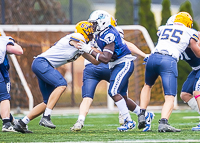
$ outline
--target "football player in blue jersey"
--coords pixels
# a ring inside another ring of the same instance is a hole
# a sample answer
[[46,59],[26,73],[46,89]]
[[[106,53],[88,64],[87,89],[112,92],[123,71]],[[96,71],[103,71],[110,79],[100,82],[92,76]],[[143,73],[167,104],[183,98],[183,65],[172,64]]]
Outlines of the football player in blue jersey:
[[114,101],[123,117],[125,121],[123,125],[117,128],[120,131],[126,131],[135,127],[135,121],[132,120],[130,114],[129,115],[129,110],[134,111],[137,105],[127,96],[128,82],[128,80],[134,69],[134,65],[133,61],[135,57],[131,55],[131,52],[125,42],[120,36],[119,32],[111,25],[110,16],[106,11],[101,10],[97,10],[93,12],[92,13],[87,21],[91,22],[93,24],[93,28],[95,36],[95,41],[96,41],[99,48],[101,49],[102,53],[97,52],[92,49],[90,44],[80,43],[79,44],[79,48],[83,51],[90,54],[94,57],[96,58],[96,60],[106,64],[107,64],[108,62],[111,73],[109,83],[110,81],[108,92],[110,96]]
[[[79,112],[79,116],[77,121],[70,129],[73,131],[80,131],[84,125],[85,118],[88,113],[93,100],[95,90],[98,83],[102,80],[109,82],[110,76],[110,70],[108,66],[108,64],[101,63],[98,65],[94,65],[86,60],[85,61],[85,68],[83,72],[83,77],[82,96],[83,99],[80,105]],[[142,131],[149,131],[151,128],[151,122],[154,116],[155,115],[151,112],[148,112],[146,116],[146,119],[148,119],[146,126],[146,128]],[[114,17],[112,15],[111,18],[111,25],[113,25],[117,30],[120,34],[121,37],[124,38],[124,33],[122,29],[117,26],[116,27],[117,23]],[[126,42],[127,42],[133,54],[137,53],[138,55],[147,57],[147,55],[141,51],[139,50],[137,51],[133,48],[131,47],[136,46],[131,43],[124,40]],[[134,112],[137,116],[138,115],[140,111],[140,108],[137,104],[135,108],[133,111],[130,112]],[[119,117],[119,121],[120,125],[124,124],[124,120],[120,113]],[[81,30],[83,29],[78,25],[77,24],[76,29]],[[91,44],[95,46],[92,46],[97,48],[99,47],[96,44]],[[95,41],[91,41],[93,42],[95,43]]]
[[11,124],[12,120],[13,122],[13,117],[10,113],[10,100],[11,98],[9,93],[10,91],[10,82],[9,73],[8,71],[10,67],[9,65],[8,54],[22,55],[23,53],[21,46],[16,43],[15,42],[13,38],[8,36],[2,36],[0,32],[0,47],[1,45],[0,52],[0,82],[0,93],[1,113],[1,117],[3,122],[2,131],[5,132],[16,132]]
[[159,37],[157,45],[150,55],[146,65],[145,78],[145,84],[141,92],[140,101],[141,113],[138,118],[139,126],[141,128],[145,127],[145,119],[144,114],[148,105],[150,101],[150,93],[151,89],[155,82],[158,76],[161,76],[162,80],[165,97],[165,102],[163,106],[161,114],[161,118],[159,121],[158,132],[180,132],[181,130],[173,127],[169,125],[168,120],[170,116],[173,109],[174,103],[174,98],[177,93],[177,78],[178,74],[177,67],[177,62],[182,52],[190,45],[191,49],[197,57],[200,57],[200,48],[198,45],[198,32],[192,28],[193,21],[191,15],[186,12],[179,12],[175,17],[173,21],[175,23],[171,25],[167,25],[159,27],[158,33],[157,33]]
[[[187,103],[191,108],[199,113],[200,101],[200,81],[200,58],[197,58],[191,49],[192,48],[186,48],[186,49],[181,55],[181,59],[186,61],[192,68],[192,70],[188,76],[182,87],[181,96],[180,94],[181,99]],[[197,126],[192,128],[193,131],[200,131],[200,122]]]
[[34,107],[22,120],[21,118],[15,126],[14,124],[14,129],[22,133],[28,133],[27,130],[26,126],[29,122],[37,117],[42,114],[44,114],[43,115],[39,123],[39,125],[50,128],[55,129],[56,127],[51,121],[51,113],[54,107],[62,93],[64,92],[67,86],[67,82],[64,78],[56,68],[67,63],[74,61],[82,55],[82,56],[90,61],[94,64],[99,64],[99,62],[95,60],[95,58],[90,55],[79,50],[78,46],[79,41],[85,42],[89,40],[89,36],[93,33],[93,31],[89,22],[85,21],[81,21],[80,24],[85,29],[84,33],[72,33],[63,37],[54,45],[46,51],[37,56],[33,61],[32,66],[32,70],[35,74],[37,77],[39,85],[39,87],[43,97],[43,102]]

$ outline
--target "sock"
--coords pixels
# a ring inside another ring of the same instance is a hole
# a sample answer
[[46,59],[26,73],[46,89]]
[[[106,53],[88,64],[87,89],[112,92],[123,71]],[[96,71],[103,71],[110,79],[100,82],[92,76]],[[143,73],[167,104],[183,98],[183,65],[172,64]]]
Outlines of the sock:
[[27,124],[31,121],[30,120],[26,115],[22,120],[23,123]]
[[44,117],[45,116],[51,115],[52,110],[48,108],[46,108],[44,113]]
[[85,120],[85,116],[83,115],[79,115],[78,120],[86,121]]
[[161,124],[167,124],[168,122],[169,121],[165,118],[161,118],[159,122]]
[[10,122],[13,122],[15,120],[11,113],[10,114]]
[[141,114],[145,115],[146,109],[140,109],[140,114]]
[[125,101],[123,97],[122,99],[114,103],[117,105],[117,106],[120,112],[124,119],[126,119],[128,121],[132,121],[131,117],[129,113],[129,110],[128,109]]
[[10,119],[8,118],[4,118],[3,120],[2,118],[3,124],[3,125],[7,123],[8,122],[10,122]]
[[196,111],[200,114],[197,102],[195,98],[194,97],[190,99],[187,103],[190,107],[191,109]]
[[136,105],[136,107],[134,111],[133,112],[137,115],[141,114],[140,113],[140,106]]

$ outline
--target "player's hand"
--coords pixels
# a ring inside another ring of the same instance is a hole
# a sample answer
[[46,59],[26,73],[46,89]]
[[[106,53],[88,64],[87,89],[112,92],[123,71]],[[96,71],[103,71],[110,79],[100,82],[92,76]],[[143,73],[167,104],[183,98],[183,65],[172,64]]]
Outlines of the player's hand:
[[76,44],[78,44],[79,51],[83,51],[83,52],[91,54],[93,50],[91,47],[90,43],[87,44],[81,41],[80,42]]
[[146,54],[145,58],[143,59],[144,63],[142,64],[146,64],[150,55],[151,54]]

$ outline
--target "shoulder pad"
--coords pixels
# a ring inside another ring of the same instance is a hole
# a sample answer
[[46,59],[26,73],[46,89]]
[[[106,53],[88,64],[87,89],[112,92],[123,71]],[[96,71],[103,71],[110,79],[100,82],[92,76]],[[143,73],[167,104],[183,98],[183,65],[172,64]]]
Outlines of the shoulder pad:
[[74,33],[70,34],[70,39],[75,41],[79,41],[77,42],[81,41],[85,43],[86,42],[84,36],[82,34],[78,33]]

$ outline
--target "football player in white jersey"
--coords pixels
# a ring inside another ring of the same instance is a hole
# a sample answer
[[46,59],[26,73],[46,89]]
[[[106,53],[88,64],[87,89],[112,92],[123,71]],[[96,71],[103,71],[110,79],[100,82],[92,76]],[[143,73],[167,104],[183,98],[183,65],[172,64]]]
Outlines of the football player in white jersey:
[[189,45],[191,49],[197,57],[200,57],[200,48],[198,45],[198,32],[192,28],[193,21],[191,15],[186,12],[179,12],[175,17],[173,25],[160,26],[157,33],[159,37],[158,42],[155,48],[149,58],[146,65],[145,78],[145,84],[141,92],[140,99],[141,114],[139,116],[138,120],[140,128],[143,128],[145,124],[145,119],[144,114],[148,105],[150,101],[150,95],[151,89],[155,82],[158,76],[161,76],[162,80],[165,97],[165,101],[162,110],[161,114],[161,118],[159,121],[158,132],[180,132],[181,130],[173,127],[169,125],[168,120],[170,116],[173,109],[174,103],[174,98],[177,93],[177,78],[178,74],[177,67],[177,63],[181,54]]
[[14,126],[15,130],[16,130],[23,133],[28,133],[27,130],[26,126],[29,122],[43,113],[43,115],[39,123],[42,126],[48,127],[53,129],[57,127],[51,122],[50,116],[53,109],[58,100],[61,95],[65,90],[67,86],[67,83],[63,76],[59,73],[60,72],[54,68],[56,68],[64,64],[71,62],[75,60],[82,55],[82,56],[86,58],[94,64],[99,64],[99,62],[95,60],[92,56],[79,50],[78,48],[78,44],[80,41],[85,43],[85,42],[89,41],[90,36],[92,36],[93,31],[89,22],[85,21],[82,21],[77,24],[85,28],[84,29],[81,33],[74,33],[67,35],[63,37],[50,48],[48,50],[41,54],[36,57],[35,58],[32,64],[32,70],[36,75],[38,79],[40,90],[42,94],[43,98],[43,102],[34,107],[29,113],[29,114],[22,119],[19,120],[17,125]]
[[[194,110],[200,114],[199,109],[198,103],[200,106],[200,101],[199,99],[200,99],[198,95],[200,95],[199,86],[199,82],[200,64],[200,58],[198,58],[196,57],[191,49],[192,48],[186,48],[186,49],[181,55],[181,60],[184,60],[191,66],[192,70],[188,76],[182,87],[181,93],[180,96],[182,100],[190,106],[190,108]],[[174,24],[174,20],[176,16],[177,15],[172,15],[168,20],[166,24],[167,25],[172,25]],[[200,122],[197,126],[192,128],[193,131],[200,131]],[[200,32],[197,33],[199,34],[198,36],[200,37]]]
[[10,66],[9,65],[8,54],[22,55],[23,54],[23,50],[20,45],[17,44],[12,37],[8,36],[2,36],[1,32],[0,34],[0,82],[0,104],[1,102],[0,106],[1,112],[0,111],[1,118],[3,122],[2,131],[5,132],[16,132],[11,124],[14,118],[13,117],[10,113],[10,98],[11,100],[10,93],[10,84],[9,71],[8,71]]

